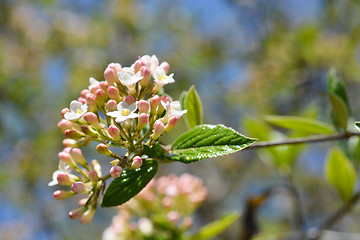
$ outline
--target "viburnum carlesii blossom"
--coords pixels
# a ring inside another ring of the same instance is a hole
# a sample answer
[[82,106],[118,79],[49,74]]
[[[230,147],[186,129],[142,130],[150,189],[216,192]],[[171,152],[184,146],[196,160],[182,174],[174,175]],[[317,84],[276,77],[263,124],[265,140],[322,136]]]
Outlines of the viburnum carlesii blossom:
[[174,128],[178,123],[179,121],[179,117],[175,116],[171,116],[168,121],[165,127],[165,132],[167,132]]
[[163,122],[159,119],[155,121],[154,126],[154,131],[152,135],[151,136],[152,139],[155,140],[159,138],[161,134],[165,131],[165,127]]
[[48,183],[48,186],[54,186],[58,184],[58,182],[57,178],[59,174],[59,173],[63,173],[67,174],[71,172],[71,170],[70,166],[61,161],[59,161],[58,170],[54,171],[52,177],[52,181]]
[[111,175],[114,179],[120,177],[121,175],[121,173],[123,169],[119,166],[112,166],[110,170],[110,173]]
[[153,55],[150,57],[149,55],[145,55],[140,58],[140,59],[144,64],[147,67],[152,71],[154,71],[154,70],[157,66],[158,68],[159,62],[158,58],[154,55]]
[[136,118],[138,117],[138,114],[134,112],[137,110],[137,102],[135,102],[130,105],[124,101],[121,101],[117,106],[117,111],[109,112],[108,111],[107,115],[114,118],[117,123],[121,123],[127,120],[127,119]]
[[131,165],[132,170],[133,169],[137,169],[141,167],[142,163],[142,158],[139,156],[135,156],[133,159],[133,161]]
[[134,69],[128,68],[124,68],[118,73],[118,77],[122,85],[126,86],[128,89],[130,94],[134,94],[135,92],[135,87],[136,83],[140,81],[143,77],[142,78],[141,73],[139,70],[136,74],[134,71]]
[[107,67],[104,72],[104,77],[109,84],[110,85],[114,85],[114,83],[118,82],[117,76],[118,72],[120,72],[122,68],[120,64],[118,63],[110,63]]
[[167,75],[163,67],[157,66],[152,73],[152,75],[154,78],[155,86],[153,91],[156,92],[157,92],[165,85],[170,83],[174,83],[175,81],[173,77],[174,75],[173,73],[169,75]]
[[188,111],[187,110],[183,110],[181,109],[181,105],[179,101],[168,102],[166,103],[162,101],[161,102],[162,106],[166,109],[166,113],[162,119],[165,122],[163,123],[167,123],[170,117],[170,116],[174,116],[179,118],[184,114]]
[[96,78],[90,77],[89,80],[90,86],[89,84],[89,89],[91,92],[92,88],[99,86],[99,84],[100,82],[95,79]]
[[74,120],[78,119],[84,115],[87,112],[88,108],[87,104],[84,104],[76,100],[72,100],[70,104],[70,112],[66,112],[64,115],[64,118],[67,120]]

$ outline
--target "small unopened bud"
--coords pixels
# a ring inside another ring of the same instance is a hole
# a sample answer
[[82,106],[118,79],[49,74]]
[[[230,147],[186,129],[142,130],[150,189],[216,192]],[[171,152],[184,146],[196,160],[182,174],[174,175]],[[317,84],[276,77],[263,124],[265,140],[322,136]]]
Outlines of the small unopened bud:
[[65,136],[72,139],[76,139],[76,140],[81,138],[86,136],[85,135],[85,134],[82,133],[76,130],[72,129],[67,129],[69,130],[65,130],[64,135],[65,133]]
[[110,86],[111,85],[115,85],[113,84],[117,82],[117,73],[115,69],[114,68],[113,63],[111,63],[111,65],[110,63],[106,69],[105,69],[104,73],[104,77]]
[[68,174],[64,172],[60,173],[58,173],[57,176],[57,180],[60,185],[69,186],[73,184],[75,182],[70,178],[69,174]]
[[106,104],[106,110],[109,112],[118,110],[117,109],[117,102],[114,100],[109,100]]
[[75,195],[75,193],[71,191],[68,191],[58,190],[54,192],[53,195],[56,200],[62,200],[66,199]]
[[99,84],[101,89],[106,92],[108,87],[109,87],[109,86],[108,82],[104,81],[101,81]]
[[178,123],[179,122],[179,118],[175,116],[171,116],[168,121],[167,125],[165,127],[165,132],[167,132],[174,128]]
[[83,104],[86,104],[86,99],[82,97],[80,97],[76,100],[79,102]]
[[72,184],[72,191],[79,194],[85,194],[89,191],[88,190],[84,184],[83,182],[76,182]]
[[81,97],[85,98],[88,93],[90,93],[90,90],[88,89],[83,89],[81,92]]
[[85,205],[87,203],[88,199],[89,198],[82,198],[84,199],[80,199],[78,202],[78,204],[80,207]]
[[111,175],[114,179],[120,177],[121,175],[121,173],[123,169],[119,166],[112,166],[110,170],[110,173]]
[[63,151],[59,153],[58,156],[61,161],[68,165],[72,168],[73,168],[73,169],[77,167],[76,164],[69,153]]
[[96,91],[101,88],[99,84],[93,86],[91,86],[90,91],[91,94],[95,94]]
[[169,197],[164,197],[162,200],[162,205],[166,208],[170,208],[171,207],[173,202],[171,198]]
[[112,152],[109,150],[108,146],[107,146],[103,143],[101,143],[97,145],[96,149],[98,152],[99,153],[104,155],[110,157],[112,156]]
[[79,145],[78,141],[71,139],[67,138],[62,141],[62,142],[65,147],[79,147],[80,143]]
[[71,112],[69,108],[65,108],[61,110],[61,114],[64,119],[64,117],[65,113],[70,112]]
[[142,165],[142,160],[140,156],[135,156],[133,159],[131,166],[132,169],[137,169],[141,167]]
[[95,211],[96,209],[92,207],[90,208],[84,212],[80,219],[80,222],[83,224],[87,224],[91,222],[94,216]]
[[63,134],[66,130],[71,129],[72,129],[72,122],[68,120],[63,119],[58,122],[58,127],[59,129]]
[[93,182],[97,182],[99,179],[97,172],[94,170],[92,170],[88,172],[88,176],[92,183]]
[[99,177],[103,176],[102,175],[101,169],[101,165],[98,161],[94,159],[94,160],[91,161],[91,166],[93,170],[95,170]]
[[138,103],[139,114],[140,113],[147,113],[149,111],[150,105],[146,100],[140,100]]
[[149,116],[145,113],[141,113],[138,117],[138,123],[136,127],[137,132],[138,131],[142,130],[145,125],[149,122]]
[[119,159],[116,159],[110,162],[112,165],[113,166],[117,166],[120,161]]
[[70,218],[76,220],[74,219],[79,219],[87,209],[87,207],[83,206],[80,207],[75,209],[73,209],[69,212],[69,216]]
[[161,66],[164,70],[166,74],[168,74],[170,69],[170,65],[166,62],[162,62],[160,65],[160,68]]
[[129,95],[130,96],[126,96],[124,100],[128,105],[130,105],[135,102],[135,100],[133,96]]
[[140,69],[141,73],[141,76],[142,74],[143,78],[140,83],[141,83],[141,87],[145,88],[149,86],[151,83],[151,72],[149,68],[145,66],[144,66]]
[[81,149],[77,148],[73,148],[70,150],[70,154],[74,161],[79,164],[83,166],[84,166],[88,165],[86,160],[82,153]]
[[107,92],[110,98],[111,99],[117,101],[115,102],[120,102],[122,101],[122,97],[119,95],[119,91],[118,88],[117,88],[113,86],[109,86],[107,89]]
[[111,137],[116,141],[119,141],[121,139],[120,134],[120,130],[114,125],[110,125],[109,129],[108,127],[108,132]]
[[165,103],[170,102],[170,98],[166,95],[164,95],[160,97],[160,100],[164,102]]
[[161,134],[165,131],[165,127],[163,123],[160,119],[159,119],[155,121],[154,126],[154,131],[152,135],[151,134],[152,139],[156,140],[157,139],[159,138]]
[[167,214],[167,218],[171,223],[176,224],[180,218],[180,214],[176,211],[171,211]]
[[135,60],[134,67],[134,71],[136,74],[139,70],[140,72],[141,67],[145,66],[144,65],[144,64],[140,59],[136,61]]
[[97,104],[95,95],[91,93],[90,93],[85,96],[85,97],[88,107],[88,112],[96,112],[97,110]]
[[91,126],[87,125],[82,125],[81,128],[82,132],[87,135],[91,137],[94,137],[95,138],[99,136],[99,135]]
[[90,124],[90,125],[96,129],[101,129],[102,127],[99,122],[97,115],[92,112],[89,112],[85,113],[83,117],[86,122]]
[[160,104],[160,97],[157,95],[153,96],[150,100],[151,111],[150,109],[150,111],[151,115],[155,115],[157,111],[157,109]]
[[96,100],[97,104],[99,105],[103,105],[105,102],[107,98],[107,95],[103,89],[99,89],[95,92]]

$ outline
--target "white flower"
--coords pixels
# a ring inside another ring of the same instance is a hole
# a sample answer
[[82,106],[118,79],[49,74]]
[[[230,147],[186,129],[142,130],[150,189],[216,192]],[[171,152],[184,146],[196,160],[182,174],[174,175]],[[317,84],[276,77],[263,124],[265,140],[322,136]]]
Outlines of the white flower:
[[75,100],[72,100],[70,104],[70,112],[66,112],[64,115],[64,118],[67,120],[73,120],[78,119],[87,112],[88,108],[88,105]]
[[98,86],[100,82],[95,79],[96,78],[90,77],[89,80],[90,85],[89,86],[89,90],[90,90],[94,87]]
[[158,58],[154,55],[153,55],[150,57],[149,55],[145,55],[141,57],[140,60],[144,62],[145,66],[149,68],[151,71],[155,71],[154,70],[157,66],[158,68],[159,62]]
[[135,74],[134,71],[134,69],[126,67],[124,67],[121,72],[118,73],[118,77],[121,83],[126,86],[130,89],[134,89],[136,83],[142,79],[141,73],[140,71]]
[[106,114],[111,117],[116,118],[115,120],[118,124],[119,123],[123,122],[130,118],[137,118],[138,116],[138,114],[134,112],[137,110],[137,103],[139,102],[135,102],[130,105],[124,101],[118,103],[117,108],[118,109],[117,111],[109,112]]
[[63,162],[61,161],[59,161],[59,165],[58,170],[54,171],[52,177],[52,181],[48,183],[48,186],[54,186],[58,184],[58,182],[57,178],[59,173],[69,173],[71,172],[71,168]]
[[166,73],[164,69],[161,67],[159,66],[155,68],[155,69],[152,73],[154,80],[155,84],[155,91],[159,91],[165,84],[174,83],[175,81],[173,77],[174,75],[173,73],[169,75],[166,75]]
[[162,119],[164,123],[167,123],[170,117],[173,116],[180,118],[181,116],[187,112],[187,110],[181,110],[181,105],[179,101],[167,102],[161,101],[162,106],[166,109],[166,113]]

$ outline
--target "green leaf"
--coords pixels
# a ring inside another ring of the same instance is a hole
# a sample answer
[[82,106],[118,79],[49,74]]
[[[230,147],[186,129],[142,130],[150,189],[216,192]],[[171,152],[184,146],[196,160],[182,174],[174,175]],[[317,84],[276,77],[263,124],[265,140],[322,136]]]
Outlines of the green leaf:
[[355,126],[360,132],[360,122],[355,122]]
[[180,95],[179,100],[181,105],[181,109],[184,110],[185,110],[185,99],[186,97],[188,92],[186,91],[182,91]]
[[340,124],[340,125],[345,131],[347,128],[348,121],[349,115],[349,113],[345,103],[340,97],[334,94],[330,93],[330,99],[332,106],[333,113],[336,119],[336,123]]
[[325,123],[318,121],[314,119],[304,117],[292,116],[286,116],[268,115],[270,116],[266,116],[265,120],[269,123],[274,125],[292,130],[300,133],[309,134],[332,134],[334,131],[331,126]]
[[150,146],[144,145],[143,152],[144,150],[144,154],[148,155],[150,158],[163,159],[164,159],[164,151],[160,144],[158,143],[154,144],[156,145],[152,145]]
[[330,70],[328,82],[328,89],[329,93],[332,93],[338,96],[343,100],[347,107],[350,113],[350,105],[348,99],[346,90],[343,84],[338,79],[336,75],[336,71],[333,69],[331,70]]
[[198,125],[202,124],[202,104],[199,96],[197,92],[196,91],[194,86],[192,86],[189,90],[184,100],[185,108],[187,110],[186,117],[189,127],[189,128],[193,128]]
[[138,169],[132,170],[128,169],[124,169],[120,177],[113,180],[107,189],[104,195],[101,205],[103,207],[111,207],[120,205],[126,202],[137,194],[147,185],[157,172],[158,167],[158,163],[153,160],[148,160],[143,162],[143,165]]
[[208,224],[203,227],[195,234],[188,239],[190,240],[203,240],[212,238],[218,235],[228,228],[229,227],[239,218],[239,214],[235,213],[230,213],[223,215],[220,219]]
[[239,151],[247,147],[258,140],[256,139],[248,138],[230,128],[220,125],[205,125],[196,126],[196,127],[188,131],[182,135],[172,144],[172,149],[165,155],[169,160],[180,161],[185,163],[189,163],[200,160],[224,155]]
[[327,158],[327,161],[325,167],[325,176],[327,180],[333,185],[343,199],[344,201],[348,201],[352,198],[355,185],[357,178],[357,174],[354,167],[350,161],[342,151],[338,148],[332,149]]

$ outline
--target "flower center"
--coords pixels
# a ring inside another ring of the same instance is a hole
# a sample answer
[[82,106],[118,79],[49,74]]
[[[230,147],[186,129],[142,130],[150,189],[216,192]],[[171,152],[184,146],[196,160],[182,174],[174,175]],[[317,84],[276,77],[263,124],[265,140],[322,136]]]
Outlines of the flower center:
[[82,110],[80,109],[76,109],[76,114],[81,114],[82,112]]
[[121,112],[122,115],[124,116],[128,116],[130,114],[130,110],[126,109],[122,109]]
[[164,81],[167,77],[166,75],[160,75],[159,78],[160,81]]

